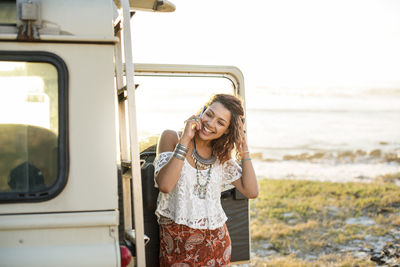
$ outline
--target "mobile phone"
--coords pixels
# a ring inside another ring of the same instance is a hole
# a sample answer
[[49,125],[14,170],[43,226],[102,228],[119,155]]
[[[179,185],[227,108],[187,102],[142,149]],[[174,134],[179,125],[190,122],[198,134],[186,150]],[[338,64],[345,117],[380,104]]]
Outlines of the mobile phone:
[[203,118],[202,117],[207,107],[205,106],[203,106],[203,108],[199,116],[199,118]]

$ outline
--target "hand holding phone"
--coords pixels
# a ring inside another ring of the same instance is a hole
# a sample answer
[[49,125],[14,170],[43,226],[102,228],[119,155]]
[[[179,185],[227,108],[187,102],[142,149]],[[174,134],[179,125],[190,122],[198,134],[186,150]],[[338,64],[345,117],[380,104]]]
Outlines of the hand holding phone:
[[[199,119],[201,120],[202,116],[203,116],[206,109],[206,106],[203,106],[203,108],[198,118]],[[193,125],[192,123],[192,128],[193,130],[196,126],[195,122]]]

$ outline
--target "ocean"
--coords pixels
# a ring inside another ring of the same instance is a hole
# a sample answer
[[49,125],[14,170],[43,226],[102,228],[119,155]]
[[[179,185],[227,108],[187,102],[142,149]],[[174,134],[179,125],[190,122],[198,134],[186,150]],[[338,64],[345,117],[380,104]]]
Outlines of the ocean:
[[[295,88],[252,86],[246,86],[246,116],[248,139],[258,177],[277,179],[302,179],[330,181],[359,181],[370,182],[383,175],[400,176],[400,87],[385,85],[381,87],[355,87]],[[153,77],[137,77],[136,81],[140,84],[136,94],[138,129],[140,141],[146,143],[151,136],[157,136],[165,129],[178,130],[182,128],[186,119],[200,110],[211,94],[217,92],[228,92],[232,90],[232,84],[226,79],[204,78],[161,78],[161,81],[154,81]]]
[[344,182],[345,181],[358,181],[369,182],[381,176],[398,174],[400,179],[400,89],[394,88],[379,89],[371,88],[279,88],[257,87],[259,88],[246,90],[248,141],[253,155],[257,176],[275,179],[301,179]]

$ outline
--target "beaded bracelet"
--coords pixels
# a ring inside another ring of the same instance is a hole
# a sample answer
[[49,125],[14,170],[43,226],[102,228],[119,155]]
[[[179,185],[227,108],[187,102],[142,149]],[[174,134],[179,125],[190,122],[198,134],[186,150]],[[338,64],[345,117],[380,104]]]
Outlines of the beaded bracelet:
[[244,163],[246,161],[251,160],[251,158],[244,158],[246,159],[242,159],[241,162],[242,163]]

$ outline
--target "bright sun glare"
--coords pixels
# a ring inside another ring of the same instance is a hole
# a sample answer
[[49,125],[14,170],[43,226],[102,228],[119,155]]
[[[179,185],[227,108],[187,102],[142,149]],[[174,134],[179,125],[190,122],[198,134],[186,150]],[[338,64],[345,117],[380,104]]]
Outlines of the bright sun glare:
[[[5,77],[0,77],[0,123],[25,124],[38,126],[50,129],[50,112],[49,97],[44,92],[44,82],[42,78],[37,76],[9,76]],[[9,72],[19,69],[25,69],[25,63],[11,62],[0,62],[0,71]]]

